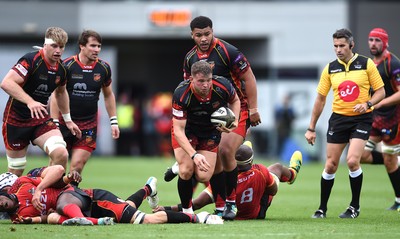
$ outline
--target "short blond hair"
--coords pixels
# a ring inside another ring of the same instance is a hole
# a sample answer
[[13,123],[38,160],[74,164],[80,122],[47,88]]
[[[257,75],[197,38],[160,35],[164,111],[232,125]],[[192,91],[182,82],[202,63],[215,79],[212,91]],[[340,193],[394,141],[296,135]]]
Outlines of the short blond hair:
[[68,40],[68,35],[66,31],[59,27],[48,27],[45,34],[45,38],[51,39],[55,42],[60,45],[65,46]]

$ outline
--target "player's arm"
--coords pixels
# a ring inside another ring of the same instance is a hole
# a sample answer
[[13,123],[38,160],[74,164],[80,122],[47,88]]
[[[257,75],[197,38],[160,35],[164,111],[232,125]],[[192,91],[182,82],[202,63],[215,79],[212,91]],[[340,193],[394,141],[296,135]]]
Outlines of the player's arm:
[[230,102],[229,103],[229,107],[235,115],[235,120],[231,125],[230,129],[233,129],[237,127],[238,125],[239,118],[240,114],[240,109],[241,105],[240,104],[240,100],[237,94],[235,93],[233,100]]
[[30,109],[32,118],[44,118],[48,113],[45,105],[41,103],[36,101],[29,95],[25,92],[21,86],[23,84],[24,80],[19,74],[12,69],[7,74],[4,78],[1,84],[1,88],[8,94],[13,98],[21,102],[26,104],[29,109]]
[[323,94],[318,93],[314,103],[314,108],[313,106],[312,114],[309,126],[305,134],[305,137],[309,144],[313,145],[315,144],[316,134],[315,130],[317,122],[323,110],[326,103],[326,96],[322,95]]
[[118,125],[116,109],[116,103],[115,96],[112,89],[112,85],[110,84],[111,85],[102,87],[103,97],[104,95],[105,106],[109,117],[111,122],[111,131],[113,139],[118,139],[120,134],[120,131]]
[[41,198],[42,191],[50,187],[58,182],[63,176],[65,172],[65,169],[60,165],[55,165],[47,167],[45,170],[44,169],[41,175],[42,179],[38,185],[37,186],[32,198],[32,205],[37,209],[42,212],[43,206],[40,201],[40,196]]
[[187,120],[185,119],[179,119],[173,118],[173,126],[175,138],[178,143],[181,147],[187,154],[191,156],[195,154],[197,152],[196,151],[192,146],[189,141],[187,137],[186,138],[185,129]]
[[68,93],[66,89],[66,84],[58,86],[55,90],[54,93],[59,110],[62,114],[62,115],[67,127],[71,132],[74,135],[78,138],[81,138],[81,132],[77,125],[72,121],[70,113],[69,98],[69,97]]
[[249,67],[247,71],[242,74],[240,78],[245,82],[245,92],[247,96],[249,111],[250,117],[250,121],[252,126],[256,126],[261,123],[261,120],[260,115],[258,111],[257,90],[256,79],[252,71],[251,67]]
[[56,97],[54,91],[51,95],[49,102],[50,106],[50,116],[57,125],[59,124],[59,120],[58,119],[60,111],[58,105]]

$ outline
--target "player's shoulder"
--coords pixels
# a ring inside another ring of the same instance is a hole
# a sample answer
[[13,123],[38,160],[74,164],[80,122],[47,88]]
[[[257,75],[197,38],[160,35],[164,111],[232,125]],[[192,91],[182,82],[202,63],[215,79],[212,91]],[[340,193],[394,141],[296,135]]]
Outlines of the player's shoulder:
[[178,93],[184,92],[188,89],[190,85],[190,81],[188,80],[184,80],[180,82],[176,88],[174,92],[176,93],[174,94],[180,94]]
[[110,69],[111,68],[110,64],[106,61],[100,58],[98,60],[98,64],[99,64],[105,68]]

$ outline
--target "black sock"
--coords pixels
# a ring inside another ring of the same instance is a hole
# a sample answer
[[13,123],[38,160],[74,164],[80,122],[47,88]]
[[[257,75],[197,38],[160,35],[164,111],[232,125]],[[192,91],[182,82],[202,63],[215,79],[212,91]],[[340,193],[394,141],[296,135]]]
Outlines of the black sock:
[[334,183],[334,178],[330,180],[327,180],[322,177],[321,176],[321,180],[320,184],[321,188],[320,200],[320,204],[319,209],[323,210],[326,214],[327,209],[327,205]]
[[350,205],[351,206],[358,209],[360,207],[359,203],[360,201],[360,196],[362,185],[363,177],[363,173],[360,174],[360,175],[354,178],[353,178],[349,176],[351,189],[352,193],[352,199]]
[[371,152],[372,158],[372,164],[382,164],[384,163],[383,154],[380,152],[374,150]]
[[141,189],[139,190],[130,196],[125,200],[128,200],[134,202],[136,206],[136,208],[139,208],[146,194],[145,190],[143,189]]
[[235,169],[229,172],[225,172],[226,182],[226,195],[228,200],[235,200],[236,198],[236,191],[238,175],[238,168],[236,167]]
[[396,198],[397,197],[400,197],[400,168],[398,167],[396,171],[393,172],[388,174],[393,188],[395,193]]
[[193,223],[198,222],[197,216],[194,214],[188,214],[180,212],[169,211],[165,211],[167,215],[167,223],[187,223],[191,222]]
[[192,182],[192,178],[191,178],[188,180],[183,180],[180,176],[178,179],[178,191],[181,202],[183,208],[189,208],[192,206],[193,186]]
[[211,177],[210,182],[211,187],[214,200],[214,202],[216,202],[218,197],[222,198],[222,201],[225,201],[226,197],[225,181],[224,172],[219,172],[221,173],[215,174]]

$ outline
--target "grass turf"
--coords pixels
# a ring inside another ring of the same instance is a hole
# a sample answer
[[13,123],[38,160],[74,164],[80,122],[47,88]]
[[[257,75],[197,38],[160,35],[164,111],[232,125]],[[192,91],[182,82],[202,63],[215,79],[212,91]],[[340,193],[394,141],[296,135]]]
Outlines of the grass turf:
[[[114,226],[70,227],[55,225],[13,225],[7,220],[0,220],[0,238],[28,238],[32,239],[55,238],[86,238],[90,239],[117,238],[207,238],[215,237],[222,238],[335,238],[399,238],[399,212],[384,210],[394,202],[393,191],[383,165],[363,165],[364,179],[361,201],[361,212],[360,217],[354,220],[337,218],[339,214],[347,207],[351,199],[347,167],[342,163],[337,173],[333,190],[328,206],[327,219],[311,219],[310,217],[317,208],[319,203],[319,185],[323,165],[318,163],[310,163],[303,166],[296,182],[292,185],[281,183],[279,191],[267,213],[267,219],[263,220],[235,221],[227,222],[223,225],[181,224],[141,225],[119,224]],[[83,182],[79,185],[83,188],[100,188],[109,190],[122,198],[126,198],[132,193],[143,186],[149,176],[156,176],[158,180],[158,188],[161,206],[177,203],[179,199],[176,189],[176,179],[169,183],[163,182],[163,174],[166,168],[173,163],[173,159],[149,158],[137,158],[93,157],[87,164],[83,174]],[[47,164],[47,158],[29,157],[27,169]],[[151,210],[145,201],[139,209],[150,214]],[[202,210],[212,212],[214,206],[210,205]],[[6,162],[0,166],[2,172],[6,170]],[[258,162],[269,164],[274,162],[263,160]],[[196,193],[204,188],[200,185]]]

